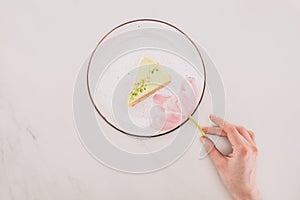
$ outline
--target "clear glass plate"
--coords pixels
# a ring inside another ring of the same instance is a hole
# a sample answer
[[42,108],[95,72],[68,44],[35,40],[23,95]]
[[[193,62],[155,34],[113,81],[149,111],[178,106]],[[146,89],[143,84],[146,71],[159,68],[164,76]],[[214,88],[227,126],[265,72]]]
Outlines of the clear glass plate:
[[[205,88],[206,77],[205,68],[201,55],[195,43],[183,32],[174,26],[163,21],[148,19],[141,19],[127,22],[115,28],[102,38],[93,52],[88,64],[87,77],[87,83],[89,95],[97,114],[102,118],[112,127],[120,132],[130,135],[140,137],[154,137],[164,135],[172,132],[178,128],[188,120],[188,117],[194,113],[202,100]],[[132,107],[127,104],[129,96],[134,84],[135,76],[139,67],[138,63],[143,55],[159,63],[160,67],[164,68],[172,78],[172,81],[165,87],[157,91],[139,103]],[[154,99],[157,95],[170,97],[168,103],[163,105],[156,103]],[[169,117],[174,115],[177,121],[175,122]],[[178,109],[174,111],[175,101]]]

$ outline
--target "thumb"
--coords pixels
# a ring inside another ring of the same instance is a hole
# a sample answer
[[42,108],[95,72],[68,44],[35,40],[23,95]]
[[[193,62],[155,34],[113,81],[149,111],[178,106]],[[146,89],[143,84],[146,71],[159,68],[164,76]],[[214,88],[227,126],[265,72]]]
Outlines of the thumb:
[[221,167],[225,161],[225,158],[215,146],[214,144],[208,137],[202,136],[200,139],[204,146],[211,159],[217,168]]

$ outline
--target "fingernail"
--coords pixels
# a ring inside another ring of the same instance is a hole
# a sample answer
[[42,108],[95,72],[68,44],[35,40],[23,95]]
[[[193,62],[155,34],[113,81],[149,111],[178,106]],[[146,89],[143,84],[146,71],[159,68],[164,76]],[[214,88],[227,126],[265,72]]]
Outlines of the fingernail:
[[213,114],[210,114],[209,117],[211,119],[214,117]]
[[202,127],[202,129],[206,134],[208,130],[208,127]]
[[202,136],[200,139],[203,144],[205,144],[206,140],[206,138]]

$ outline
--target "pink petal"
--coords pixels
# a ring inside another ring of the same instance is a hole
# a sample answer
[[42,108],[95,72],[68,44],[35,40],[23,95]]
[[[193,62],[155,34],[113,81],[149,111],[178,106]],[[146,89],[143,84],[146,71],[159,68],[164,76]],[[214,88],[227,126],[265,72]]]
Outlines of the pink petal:
[[164,131],[172,129],[179,125],[181,122],[181,113],[175,113],[169,112],[168,114],[167,112],[166,120],[165,124],[163,128]]
[[155,94],[153,97],[153,99],[154,103],[158,105],[163,106],[166,101],[172,97],[168,95],[159,94]]
[[197,85],[196,84],[195,78],[193,77],[187,77],[187,81],[189,82],[192,87],[192,89],[195,95],[196,99],[199,97],[199,89]]
[[180,92],[179,93],[179,97],[181,104],[182,109],[182,113],[185,117],[189,116],[193,112],[196,107],[197,103],[197,98],[196,100],[195,94],[193,90],[192,86],[189,82],[189,81],[193,82],[193,80],[191,79],[188,81],[184,81],[181,86]]
[[[158,105],[152,110],[154,114],[151,114],[152,122],[151,126],[157,130],[166,131],[174,128],[181,124],[183,117],[188,117],[193,112],[196,107],[197,103],[197,99],[199,98],[199,90],[196,84],[195,77],[187,77],[185,81],[181,85],[178,99],[175,95],[169,96],[171,95],[155,94],[153,98],[154,103]],[[181,107],[179,106],[179,102],[181,103]]]
[[167,100],[164,105],[165,110],[175,112],[181,113],[181,109],[179,105],[178,99],[177,98],[173,96],[173,97]]
[[165,95],[159,94],[154,94],[153,99],[154,103],[157,104],[158,108],[154,107],[155,108],[150,111],[154,113],[150,116],[152,117],[152,121],[151,126],[157,130],[166,131],[171,129],[174,128],[180,124],[181,120],[181,110],[178,104],[178,99],[174,96]]

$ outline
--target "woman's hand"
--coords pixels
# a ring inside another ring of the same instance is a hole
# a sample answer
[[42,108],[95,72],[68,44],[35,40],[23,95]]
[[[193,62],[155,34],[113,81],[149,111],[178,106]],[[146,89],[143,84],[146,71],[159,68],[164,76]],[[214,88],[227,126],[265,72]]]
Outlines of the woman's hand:
[[202,137],[200,138],[204,145],[209,155],[216,167],[223,182],[229,191],[235,199],[252,200],[257,200],[262,199],[258,190],[256,182],[256,158],[258,154],[258,150],[256,145],[254,133],[241,126],[233,125],[227,122],[220,118],[210,115],[210,120],[218,126],[210,127],[204,127],[203,130],[205,133],[228,137],[229,140],[232,145],[233,152],[230,154],[225,156],[221,154],[210,139],[206,137]]

